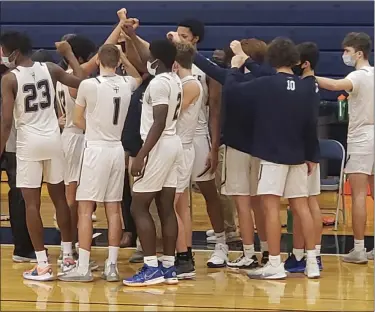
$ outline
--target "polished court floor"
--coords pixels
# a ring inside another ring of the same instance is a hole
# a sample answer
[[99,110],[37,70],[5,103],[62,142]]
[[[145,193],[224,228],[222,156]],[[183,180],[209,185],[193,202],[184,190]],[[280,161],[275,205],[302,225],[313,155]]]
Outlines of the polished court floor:
[[[372,260],[368,265],[358,265],[342,263],[337,253],[344,253],[353,247],[351,220],[350,197],[346,197],[346,208],[348,220],[345,224],[341,223],[337,232],[331,227],[324,227],[323,252],[331,254],[323,256],[324,271],[320,280],[309,280],[302,275],[293,275],[284,281],[271,281],[251,280],[246,276],[246,272],[235,272],[225,269],[220,270],[208,269],[205,263],[212,251],[196,249],[207,249],[204,231],[210,228],[202,197],[198,194],[193,195],[193,220],[197,273],[196,280],[184,281],[173,287],[164,285],[144,288],[127,288],[120,283],[107,283],[100,279],[100,271],[95,273],[96,279],[94,283],[79,283],[75,284],[56,281],[40,283],[22,280],[22,271],[31,268],[29,264],[14,264],[11,259],[12,251],[11,240],[9,222],[1,222],[1,311],[281,311],[374,311],[374,264]],[[45,239],[51,244],[58,244],[59,238],[53,219],[53,207],[44,187],[42,193],[42,217],[46,228]],[[133,274],[141,265],[127,262],[133,249],[122,249],[120,253],[119,268],[122,277],[127,277]],[[372,248],[374,219],[372,199],[367,201],[368,219],[366,230],[366,246]],[[103,209],[97,209],[98,221],[94,223],[97,231],[102,231],[105,237],[106,222]],[[93,258],[102,266],[106,257],[106,250],[101,247],[93,247]],[[1,213],[7,213],[7,185],[1,182]],[[59,251],[58,246],[48,246],[51,257],[51,263],[55,264]],[[326,194],[321,196],[321,203],[324,207],[332,205],[332,195]],[[234,259],[239,252],[233,251],[229,258]],[[286,223],[285,208],[282,214],[282,222]],[[284,234],[283,241],[288,237]]]

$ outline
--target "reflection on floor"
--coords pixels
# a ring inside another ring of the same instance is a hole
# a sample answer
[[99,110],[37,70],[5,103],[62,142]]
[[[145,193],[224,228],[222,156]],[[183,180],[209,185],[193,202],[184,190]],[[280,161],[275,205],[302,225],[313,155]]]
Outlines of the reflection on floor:
[[[196,280],[182,281],[176,286],[172,287],[165,285],[141,288],[127,288],[120,283],[107,283],[99,278],[101,272],[95,273],[96,278],[94,283],[89,283],[39,282],[23,281],[22,271],[31,267],[27,264],[14,264],[11,260],[12,247],[2,245],[1,274],[1,311],[53,311],[171,311],[299,311],[374,311],[374,266],[372,261],[367,265],[342,264],[338,256],[323,256],[324,271],[320,280],[309,280],[302,275],[294,275],[283,281],[270,281],[250,280],[244,272],[234,272],[227,269],[218,270],[206,268],[205,263],[211,252],[203,251],[196,251],[197,275]],[[132,250],[120,250],[119,270],[123,278],[129,276],[138,269],[140,265],[129,264],[127,260]],[[102,265],[106,256],[106,249],[95,246],[92,258]],[[52,263],[56,263],[59,250],[55,247],[49,247]],[[239,253],[231,253],[230,258],[234,258]]]

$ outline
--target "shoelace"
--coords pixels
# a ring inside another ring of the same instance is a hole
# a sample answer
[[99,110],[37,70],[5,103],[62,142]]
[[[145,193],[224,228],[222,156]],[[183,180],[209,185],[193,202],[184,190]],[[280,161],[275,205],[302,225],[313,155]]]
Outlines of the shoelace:
[[139,277],[143,275],[145,271],[146,272],[148,268],[148,266],[144,265],[135,275],[134,277]]

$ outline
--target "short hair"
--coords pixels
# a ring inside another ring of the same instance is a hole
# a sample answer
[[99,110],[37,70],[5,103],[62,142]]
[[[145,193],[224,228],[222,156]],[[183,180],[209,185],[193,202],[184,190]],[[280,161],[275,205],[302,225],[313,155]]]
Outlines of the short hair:
[[304,42],[302,43],[297,45],[296,48],[300,55],[300,59],[301,63],[303,63],[307,61],[310,63],[311,69],[315,69],[319,60],[319,50],[317,45],[313,42]]
[[50,62],[54,63],[55,62],[52,54],[50,51],[44,49],[40,49],[36,51],[31,55],[31,57],[32,61],[37,62]]
[[61,41],[67,41],[77,35],[73,33],[70,34],[66,34],[62,36]]
[[299,62],[299,54],[297,49],[295,45],[291,39],[282,37],[278,37],[271,41],[271,42],[268,46],[266,58],[270,65],[275,68],[286,67],[292,67]]
[[255,38],[252,38],[248,39],[244,39],[240,40],[243,51],[255,61],[255,62],[259,63],[263,63],[267,50],[267,45],[265,42]]
[[349,32],[345,37],[342,43],[342,48],[350,47],[354,48],[355,52],[362,51],[365,59],[368,59],[372,48],[372,41],[369,35],[363,32]]
[[177,54],[176,55],[176,62],[180,64],[183,68],[187,69],[191,69],[192,68],[193,60],[194,62],[195,51],[194,47],[190,44],[182,43],[176,43]]
[[120,52],[117,47],[113,44],[105,44],[101,46],[99,50],[98,55],[99,60],[102,65],[103,66],[109,68],[117,68],[120,58]]
[[15,31],[8,31],[10,32],[3,33],[0,37],[0,45],[1,45],[6,48],[6,50],[13,52],[13,51],[18,50],[19,50],[22,55],[30,55],[32,52],[32,44],[30,38],[24,33],[19,32]]
[[96,51],[96,47],[93,41],[81,35],[75,35],[66,40],[70,45],[72,49],[73,53],[77,59],[82,58],[83,61],[86,62],[88,61],[90,56]]
[[198,42],[202,42],[204,38],[205,32],[205,28],[204,24],[200,21],[196,19],[185,19],[178,24],[179,27],[184,27],[189,28],[189,29],[193,35],[194,36],[198,36],[199,38]]
[[172,69],[173,63],[175,62],[177,51],[176,47],[170,40],[166,39],[163,39],[159,40],[155,40],[150,43],[150,45],[149,49],[153,57],[163,62],[165,66],[169,69]]

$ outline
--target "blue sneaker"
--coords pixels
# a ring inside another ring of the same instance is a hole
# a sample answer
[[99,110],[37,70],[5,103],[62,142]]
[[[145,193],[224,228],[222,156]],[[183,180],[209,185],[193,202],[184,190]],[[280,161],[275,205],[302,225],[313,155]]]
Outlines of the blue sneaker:
[[306,265],[306,261],[305,257],[298,261],[297,260],[294,254],[290,254],[288,258],[285,262],[285,270],[291,273],[302,273],[305,271]]
[[165,280],[163,274],[163,273],[160,267],[151,267],[146,264],[144,264],[144,265],[139,272],[132,277],[127,279],[123,279],[123,284],[126,286],[131,286],[135,287],[140,286],[145,286],[159,284],[164,282]]
[[320,271],[324,270],[323,269],[322,263],[321,256],[317,256],[317,261],[319,268]]
[[175,266],[169,267],[171,268],[166,268],[161,265],[160,267],[164,276],[165,283],[168,284],[172,285],[174,284],[178,284],[177,271]]

